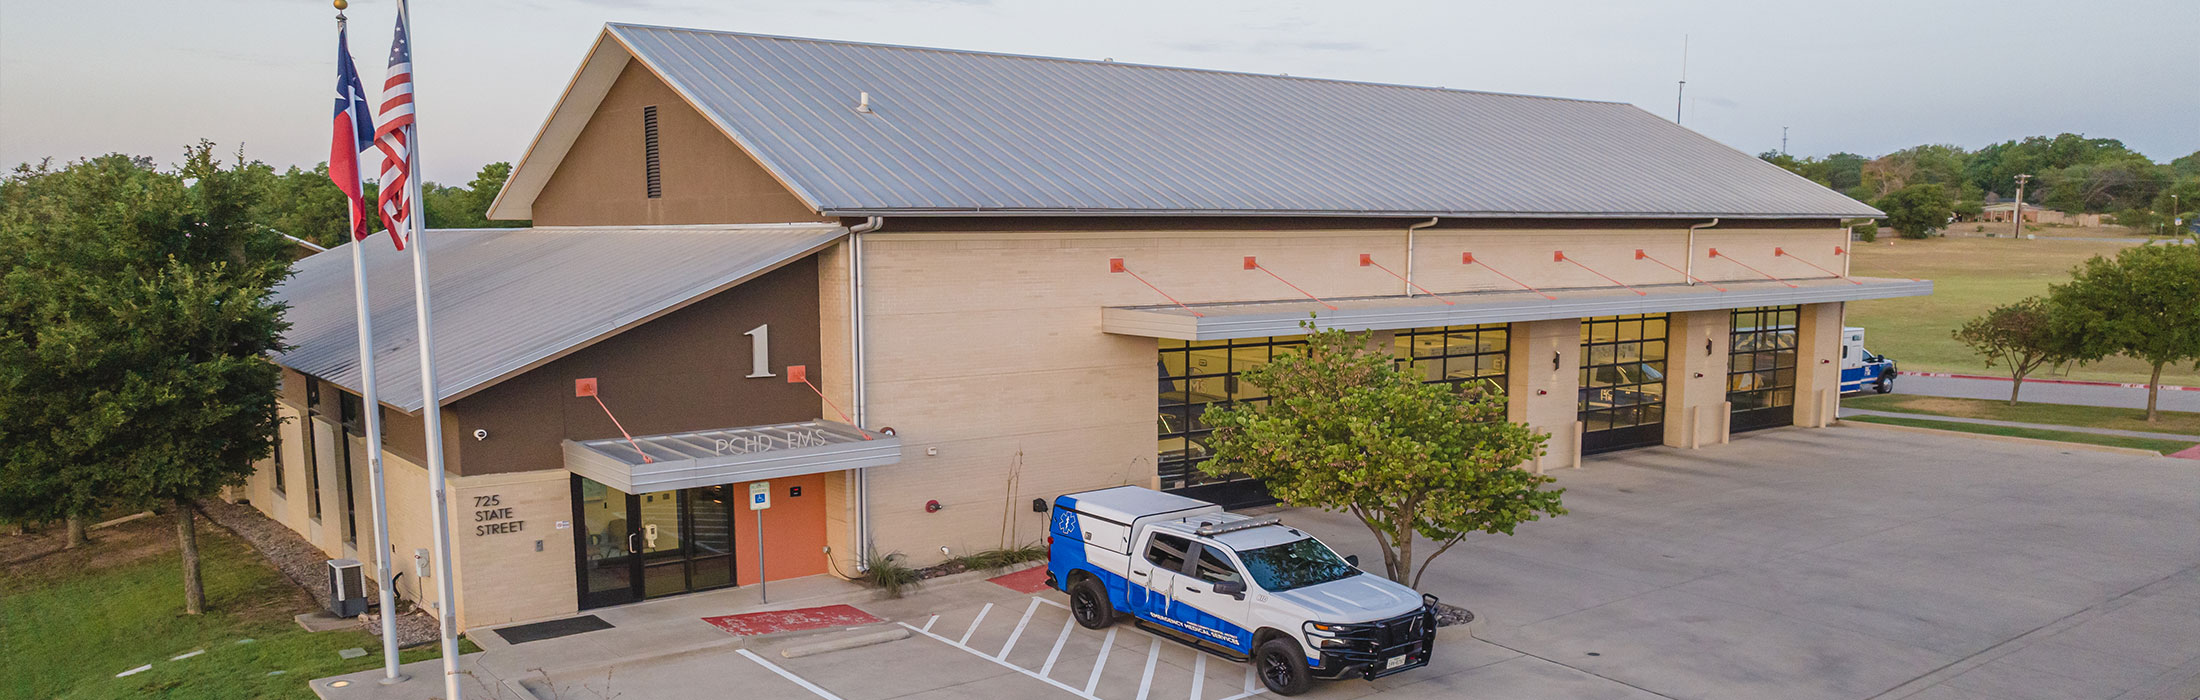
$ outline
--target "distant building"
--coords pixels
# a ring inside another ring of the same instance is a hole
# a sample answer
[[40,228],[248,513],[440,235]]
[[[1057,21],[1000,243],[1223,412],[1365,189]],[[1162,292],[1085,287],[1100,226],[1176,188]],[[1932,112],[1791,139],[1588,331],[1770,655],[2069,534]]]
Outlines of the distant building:
[[[2023,220],[2027,223],[2095,227],[2102,225],[2102,215],[2087,213],[2072,214],[2028,204],[2023,207]],[[2017,205],[2014,201],[1986,205],[1978,216],[1969,220],[1983,222],[2010,222]]]

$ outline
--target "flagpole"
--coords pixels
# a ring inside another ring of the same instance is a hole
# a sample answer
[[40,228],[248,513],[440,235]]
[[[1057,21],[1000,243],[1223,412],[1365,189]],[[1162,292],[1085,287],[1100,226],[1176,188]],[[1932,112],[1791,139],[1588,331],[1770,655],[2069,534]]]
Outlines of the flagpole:
[[[397,614],[390,559],[394,551],[390,545],[382,444],[381,410],[373,354],[373,337],[370,305],[363,251],[365,244],[357,235],[362,226],[363,208],[352,207],[348,232],[355,283],[356,312],[361,364],[362,400],[369,466],[370,504],[373,517],[376,569],[385,673],[380,683],[387,685],[409,680],[399,669],[399,652],[395,619]],[[365,167],[355,164],[353,168],[359,192],[365,193]],[[341,38],[348,22],[342,10],[345,3],[339,0],[337,19]],[[340,60],[349,61],[351,56],[345,55]]]
[[[444,675],[445,700],[462,700],[459,677],[459,646],[456,637],[456,603],[452,576],[450,511],[447,505],[440,400],[433,360],[431,307],[426,262],[428,247],[424,238],[425,227],[417,118],[413,126],[405,126],[409,197],[418,343],[421,363],[420,380],[423,403],[430,504],[433,515],[434,574],[437,581],[437,610]],[[398,11],[411,47],[416,47],[410,26],[409,4],[405,0],[397,0]],[[413,57],[411,80],[415,115],[417,115],[417,53],[408,48]]]

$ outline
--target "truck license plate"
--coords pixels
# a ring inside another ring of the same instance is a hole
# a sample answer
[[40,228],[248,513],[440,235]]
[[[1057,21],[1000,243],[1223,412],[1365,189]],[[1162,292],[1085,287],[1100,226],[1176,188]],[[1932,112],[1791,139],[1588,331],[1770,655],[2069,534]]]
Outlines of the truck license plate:
[[1407,663],[1408,656],[1401,655],[1387,659],[1385,667],[1386,670],[1399,668]]

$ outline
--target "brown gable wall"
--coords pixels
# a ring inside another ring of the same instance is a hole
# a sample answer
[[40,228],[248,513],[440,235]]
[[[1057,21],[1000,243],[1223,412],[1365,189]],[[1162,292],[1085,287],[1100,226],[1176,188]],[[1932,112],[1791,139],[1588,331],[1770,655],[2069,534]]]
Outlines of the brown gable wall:
[[[785,380],[786,365],[805,365],[819,371],[818,269],[813,255],[456,401],[450,409],[457,419],[445,425],[464,458],[461,476],[562,468],[562,439],[585,440],[620,437],[619,429],[593,399],[575,397],[575,379],[597,377],[601,397],[628,431],[636,436],[819,419],[821,403],[809,387]],[[771,377],[751,378],[752,344],[745,332],[768,323]],[[473,437],[476,429],[488,430],[486,440]]]
[[[537,226],[723,224],[824,221],[640,62],[631,62],[617,79],[532,206],[533,222]],[[643,107],[658,107],[662,197],[646,197]]]

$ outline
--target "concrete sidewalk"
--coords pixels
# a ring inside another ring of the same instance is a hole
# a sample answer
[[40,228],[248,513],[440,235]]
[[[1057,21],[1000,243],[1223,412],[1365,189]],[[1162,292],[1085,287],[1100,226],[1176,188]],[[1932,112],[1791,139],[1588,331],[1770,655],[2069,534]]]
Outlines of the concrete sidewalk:
[[[2052,383],[2040,381],[2027,381],[2020,393],[2021,400],[2029,402],[2142,409],[2146,406],[2147,390],[2143,387],[2134,387]],[[1925,376],[1906,372],[1896,379],[1893,393],[1952,398],[2007,400],[2010,393],[2010,381],[2003,379]],[[2200,391],[2164,391],[2159,392],[2158,409],[2168,411],[2200,412]]]
[[1915,413],[1896,412],[1849,408],[1840,408],[1839,416],[1844,418],[1856,416],[1872,416],[1916,419],[1993,426],[2071,432],[2126,437],[2200,443],[2200,436],[2171,433],[2164,433],[2089,427],[2044,424]]

